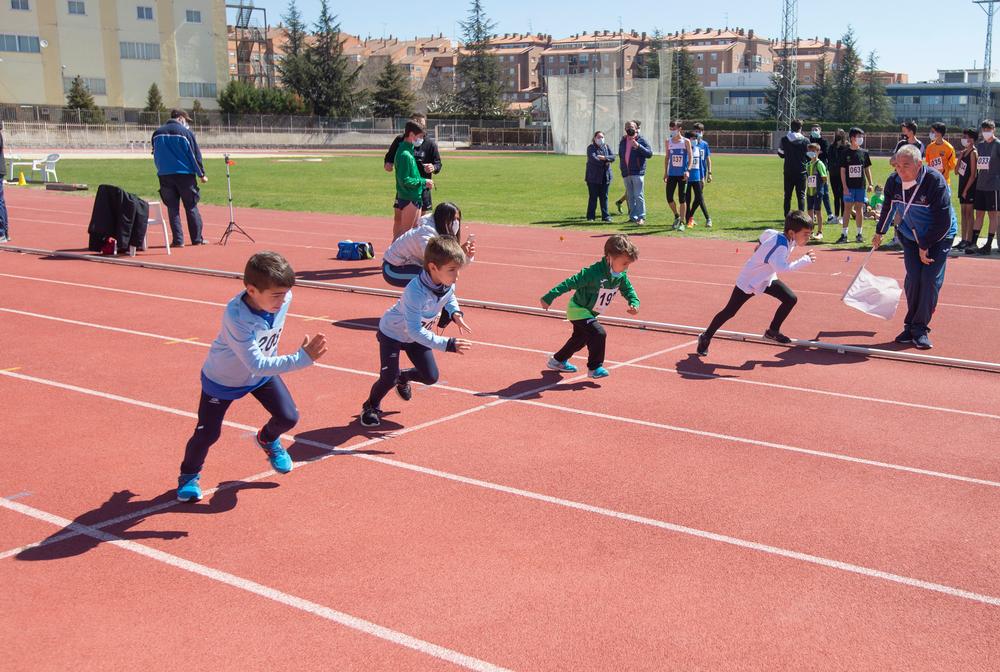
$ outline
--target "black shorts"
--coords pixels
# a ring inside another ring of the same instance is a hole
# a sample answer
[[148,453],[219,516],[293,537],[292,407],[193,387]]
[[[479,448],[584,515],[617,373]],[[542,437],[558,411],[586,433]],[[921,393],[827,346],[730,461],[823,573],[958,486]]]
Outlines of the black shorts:
[[991,212],[1000,210],[1000,192],[994,191],[985,191],[976,189],[975,194],[974,201],[974,209],[977,211],[984,211]]
[[958,198],[960,204],[974,204],[976,191],[974,186],[968,190],[968,196],[963,196],[961,191],[959,191],[959,200]]
[[397,198],[394,202],[394,208],[400,210],[404,210],[407,206],[412,205],[418,208],[418,209],[422,208],[422,202],[415,200],[409,200]]
[[682,176],[668,176],[666,187],[666,197],[668,202],[672,202],[674,199],[674,192],[677,190],[679,200],[683,203],[686,202],[687,197],[688,183]]

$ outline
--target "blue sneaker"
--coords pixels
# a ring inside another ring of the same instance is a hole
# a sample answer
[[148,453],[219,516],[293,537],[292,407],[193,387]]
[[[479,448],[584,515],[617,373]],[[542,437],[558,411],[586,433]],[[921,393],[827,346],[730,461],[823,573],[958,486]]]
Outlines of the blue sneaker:
[[255,438],[258,446],[264,450],[273,469],[279,473],[287,473],[291,471],[293,467],[293,463],[291,458],[280,442],[280,438],[266,444],[261,441],[260,436],[260,432],[258,432]]
[[575,373],[578,369],[567,361],[559,361],[552,357],[551,356],[547,363],[547,368],[557,371],[568,373]]
[[607,369],[602,366],[600,366],[595,369],[588,370],[588,376],[591,378],[602,378],[607,377],[611,374]]
[[178,478],[177,500],[183,502],[196,501],[202,499],[202,491],[199,484],[200,474],[181,474]]

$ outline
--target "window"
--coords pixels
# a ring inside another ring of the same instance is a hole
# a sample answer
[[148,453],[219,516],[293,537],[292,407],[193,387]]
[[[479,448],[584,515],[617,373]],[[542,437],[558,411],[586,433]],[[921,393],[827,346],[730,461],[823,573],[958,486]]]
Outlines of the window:
[[[106,95],[106,80],[102,78],[95,78],[81,77],[84,85],[92,95]],[[64,93],[69,93],[74,77],[63,77]]]
[[137,6],[137,20],[153,20],[153,11],[152,7],[144,6]]
[[566,56],[561,54],[559,58],[561,63],[565,63],[566,59]]
[[711,60],[716,61],[718,58],[718,54],[714,52],[712,53],[711,54]]
[[29,0],[11,0],[11,10],[17,10],[30,11]]
[[699,54],[696,55],[696,60],[700,61],[704,60],[704,54],[699,53]]
[[120,58],[134,60],[160,60],[160,44],[154,43],[120,42]]
[[717,74],[718,70],[716,66],[715,68],[714,66],[710,68],[710,74],[714,75]]
[[186,23],[202,23],[201,12],[197,10],[186,10]]
[[81,0],[68,0],[68,13],[72,15],[85,15],[85,3]]
[[515,74],[515,68],[510,68],[508,69],[508,73],[510,76],[514,76]]
[[812,77],[808,75],[804,77],[804,81],[807,82],[807,83],[812,81]]
[[179,95],[184,98],[215,98],[217,95],[217,85],[214,83],[188,82],[179,82]]
[[805,62],[804,65],[804,69],[808,70],[811,69],[812,65],[812,63],[810,62]]
[[40,39],[36,36],[13,35],[7,34],[0,34],[0,51],[28,53],[40,53]]
[[698,75],[703,75],[704,73],[704,68],[699,67],[699,68],[696,69]]

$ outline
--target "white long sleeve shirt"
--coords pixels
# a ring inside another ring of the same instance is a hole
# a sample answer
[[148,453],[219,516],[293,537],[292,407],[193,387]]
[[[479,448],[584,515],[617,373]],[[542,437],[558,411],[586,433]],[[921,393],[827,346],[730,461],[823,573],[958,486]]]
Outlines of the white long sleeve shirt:
[[760,235],[760,244],[754,253],[744,266],[735,283],[740,290],[749,294],[759,294],[764,292],[777,277],[778,273],[794,271],[812,262],[807,255],[790,262],[789,257],[795,246],[794,241],[790,241],[784,234],[776,230],[768,229]]
[[384,261],[394,266],[416,265],[423,266],[425,249],[430,239],[438,235],[432,215],[427,215],[420,219],[418,226],[408,230],[393,242],[385,251],[383,257]]

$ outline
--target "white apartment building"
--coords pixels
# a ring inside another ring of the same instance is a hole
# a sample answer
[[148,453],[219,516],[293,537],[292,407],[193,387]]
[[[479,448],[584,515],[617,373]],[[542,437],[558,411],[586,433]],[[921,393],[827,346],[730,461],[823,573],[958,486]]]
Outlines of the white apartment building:
[[225,0],[0,0],[0,103],[62,106],[72,78],[78,75],[86,82],[99,107],[144,108],[149,86],[155,82],[161,91],[165,105],[189,108],[197,98],[206,109],[215,108],[218,91],[230,80],[227,68]]

